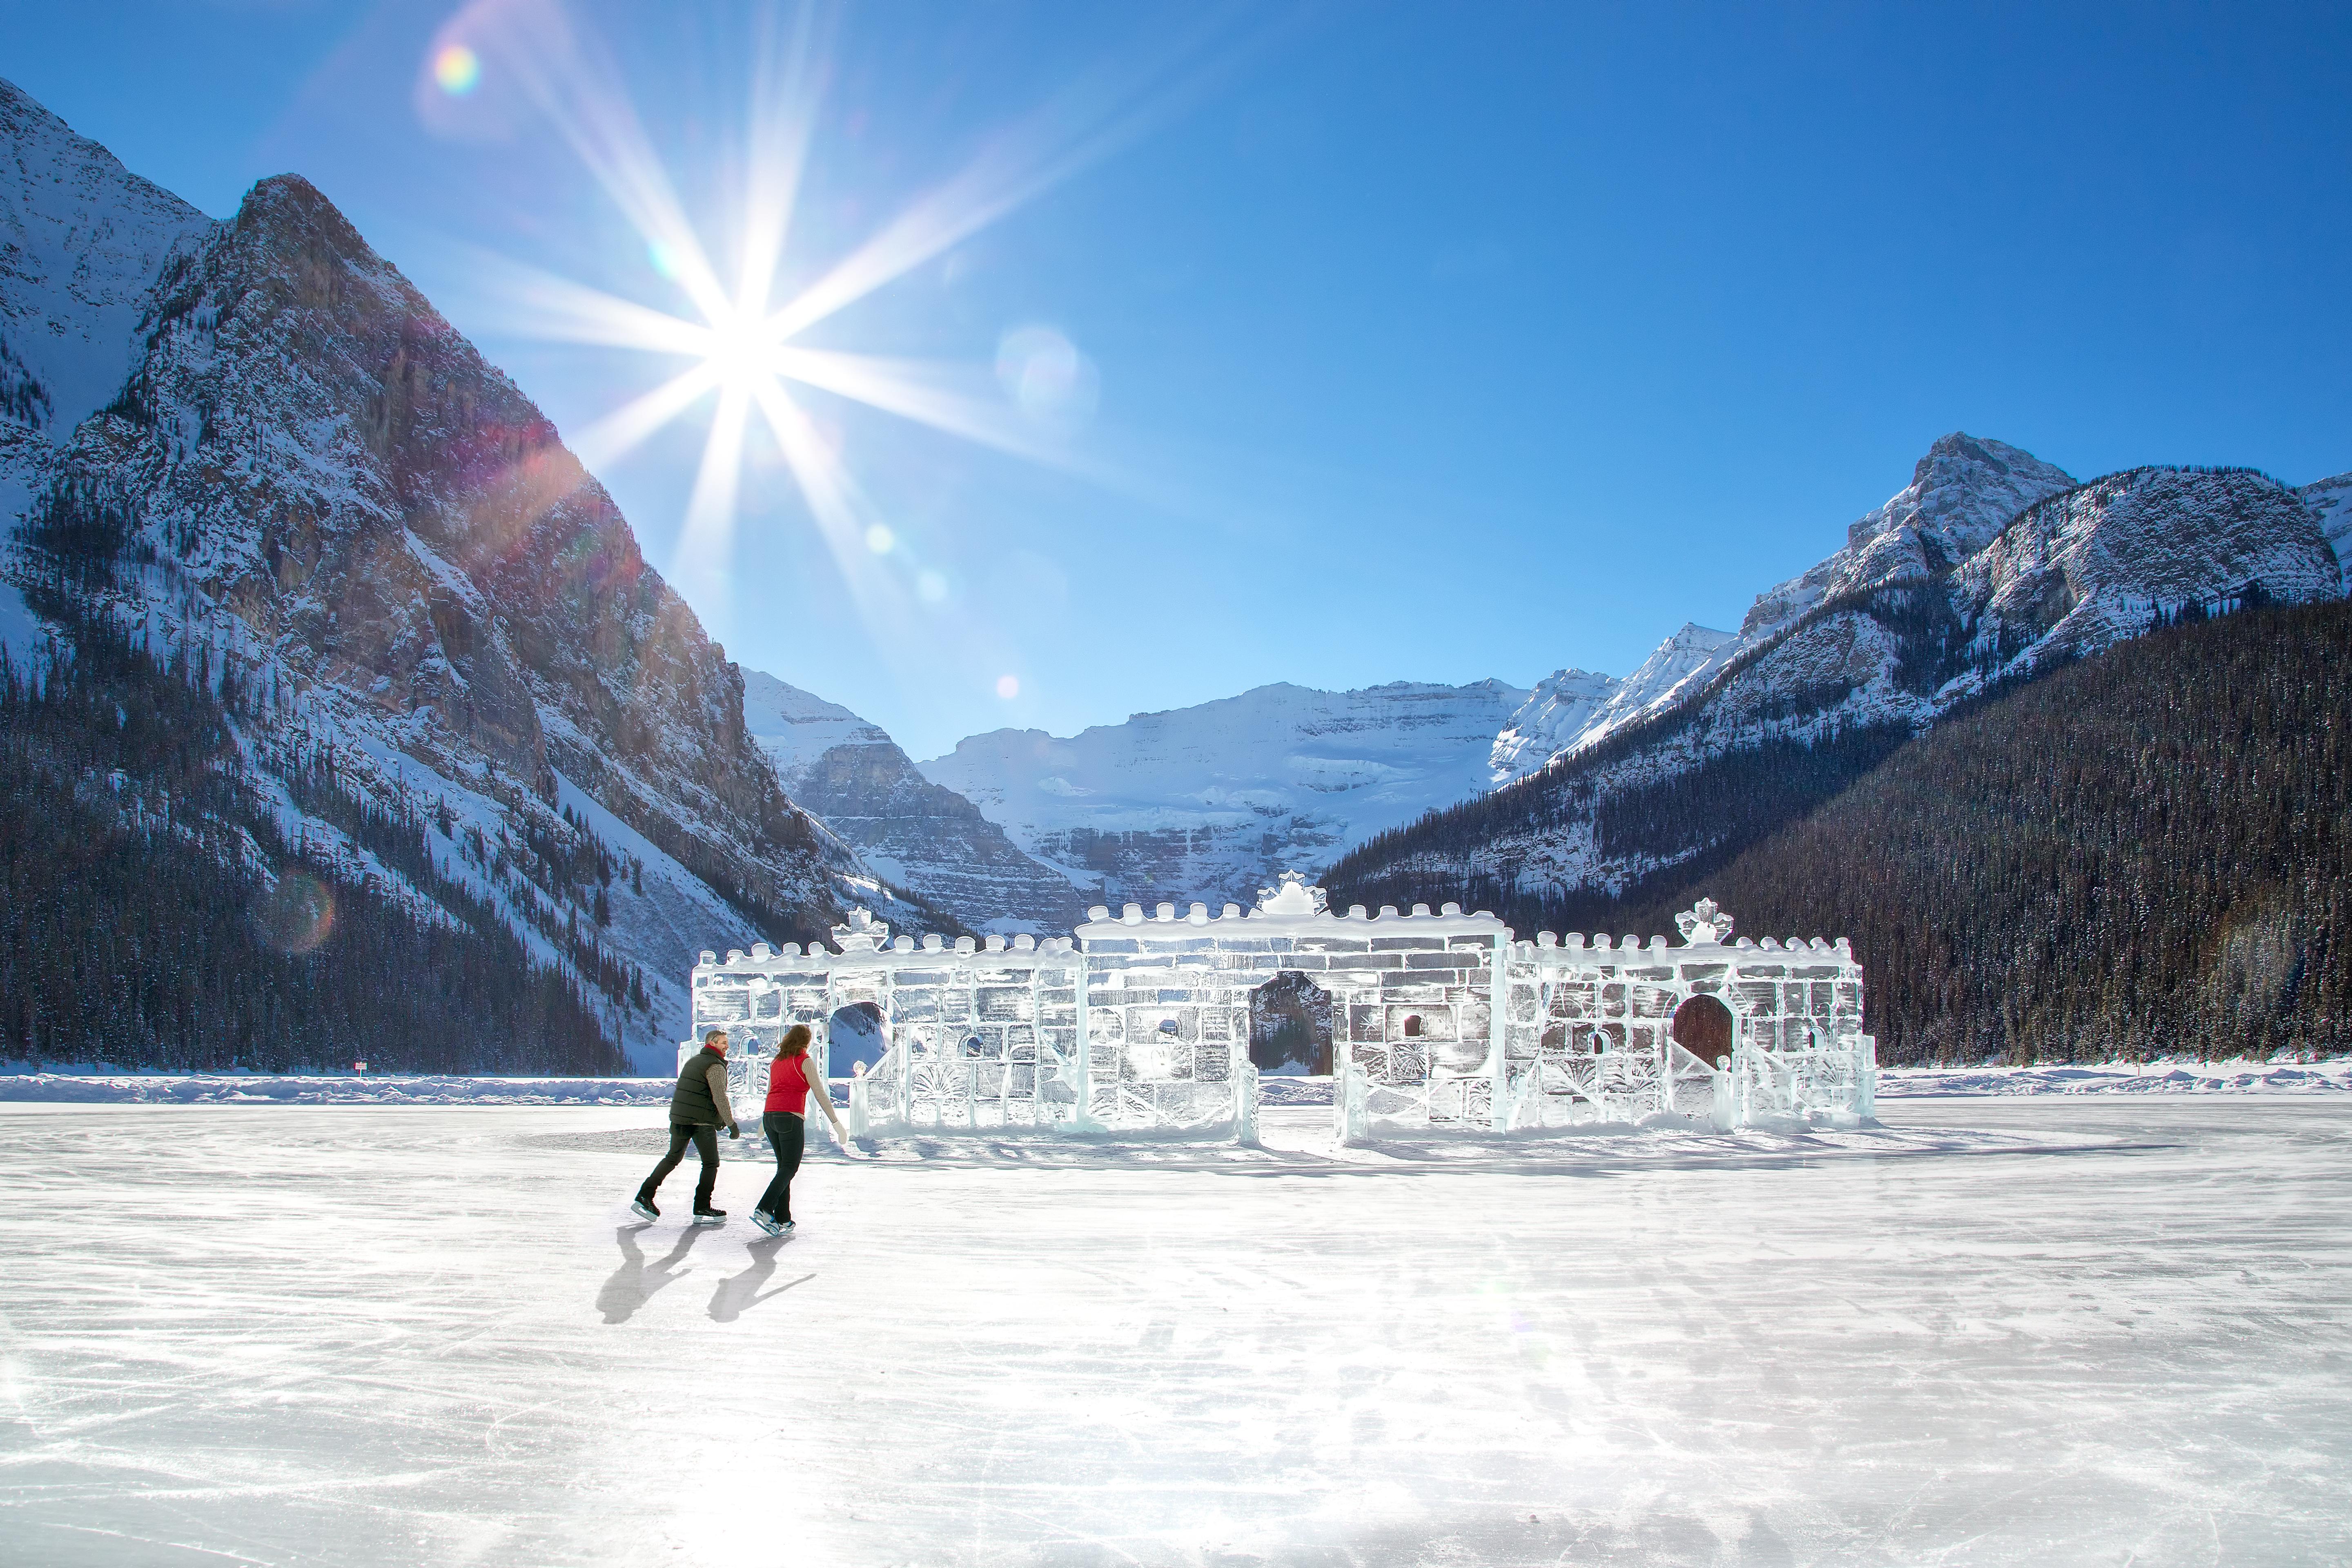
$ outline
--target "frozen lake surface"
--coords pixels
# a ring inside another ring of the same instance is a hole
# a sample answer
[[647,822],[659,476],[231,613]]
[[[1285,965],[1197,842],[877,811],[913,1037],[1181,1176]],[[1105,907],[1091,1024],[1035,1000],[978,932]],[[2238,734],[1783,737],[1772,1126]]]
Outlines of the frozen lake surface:
[[0,1105],[0,1561],[32,1563],[1616,1564],[2331,1563],[2352,1557],[2352,1104],[2322,1098],[2147,1097],[1894,1102],[1885,1135],[1561,1140],[1518,1147],[1490,1169],[1465,1144],[1393,1144],[1333,1157],[1324,1111],[1268,1111],[1268,1152],[1144,1148],[1138,1170],[1045,1145],[892,1145],[879,1161],[818,1160],[798,1184],[804,1237],[770,1242],[740,1218],[765,1176],[739,1158],[721,1175],[727,1228],[688,1231],[690,1160],[648,1230],[619,1223],[657,1135],[646,1108]]

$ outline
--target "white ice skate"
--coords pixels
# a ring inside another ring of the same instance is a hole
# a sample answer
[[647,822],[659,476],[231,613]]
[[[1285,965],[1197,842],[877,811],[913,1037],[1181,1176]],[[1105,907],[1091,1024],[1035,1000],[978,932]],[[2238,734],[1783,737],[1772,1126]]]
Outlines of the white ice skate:
[[751,1212],[751,1217],[753,1224],[768,1236],[773,1237],[784,1234],[786,1226],[778,1223],[763,1211],[756,1209]]

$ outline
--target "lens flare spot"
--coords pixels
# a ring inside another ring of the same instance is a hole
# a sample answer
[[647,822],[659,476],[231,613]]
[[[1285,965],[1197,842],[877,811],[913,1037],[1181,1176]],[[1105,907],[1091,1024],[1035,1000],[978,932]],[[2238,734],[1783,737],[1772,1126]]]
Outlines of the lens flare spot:
[[1013,402],[1029,417],[1052,426],[1082,424],[1094,411],[1099,395],[1095,367],[1061,331],[1047,325],[1024,325],[1006,331],[1000,341],[996,364],[997,377]]
[[305,872],[289,869],[257,901],[253,915],[265,941],[280,951],[293,954],[308,953],[325,942],[332,932],[336,912],[331,887]]
[[479,83],[482,65],[477,53],[466,45],[453,43],[444,47],[436,54],[433,64],[434,78],[442,91],[452,97],[464,97],[470,94]]
[[999,677],[995,683],[995,690],[1000,699],[1011,700],[1018,697],[1021,688],[1021,684],[1016,675],[1005,674]]
[[887,555],[896,545],[895,534],[887,525],[876,523],[866,529],[865,539],[868,550],[877,555]]
[[656,273],[666,280],[676,281],[679,277],[681,268],[676,253],[672,247],[659,239],[648,242],[647,250],[649,263]]
[[937,604],[944,601],[948,597],[949,586],[945,574],[934,570],[926,570],[919,574],[917,584],[918,595],[926,603]]

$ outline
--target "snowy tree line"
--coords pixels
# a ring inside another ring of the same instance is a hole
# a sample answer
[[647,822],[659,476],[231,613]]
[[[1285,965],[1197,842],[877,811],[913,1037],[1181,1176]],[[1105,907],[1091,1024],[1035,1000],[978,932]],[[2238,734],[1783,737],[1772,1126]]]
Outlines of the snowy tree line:
[[[66,590],[71,558],[27,598],[68,626],[72,652],[27,670],[0,656],[0,1056],[174,1068],[345,1067],[357,1058],[396,1070],[609,1074],[624,1065],[591,1000],[569,976],[534,962],[487,903],[436,868],[421,818],[362,800],[338,782],[330,755],[309,757],[281,780],[306,816],[331,825],[431,900],[423,910],[373,879],[352,877],[348,859],[287,834],[244,772],[234,716],[265,700],[233,671],[205,668],[203,654],[155,653]],[[630,976],[604,974],[587,970],[626,992]]]

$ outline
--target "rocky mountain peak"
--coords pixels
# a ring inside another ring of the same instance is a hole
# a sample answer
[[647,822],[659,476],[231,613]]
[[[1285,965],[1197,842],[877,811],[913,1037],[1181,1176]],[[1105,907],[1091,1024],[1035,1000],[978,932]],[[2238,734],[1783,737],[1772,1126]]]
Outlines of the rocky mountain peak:
[[[1846,549],[1760,599],[1742,635],[1709,653],[1703,627],[1679,632],[1543,767],[1481,801],[1446,808],[1347,858],[1330,870],[1331,885],[1361,900],[1534,895],[1558,907],[1626,887],[1701,853],[1720,853],[1815,808],[1971,700],[2102,652],[2167,622],[2259,604],[2325,602],[2344,594],[2344,572],[2325,529],[2352,497],[2352,483],[2333,479],[2294,491],[2252,468],[2148,468],[2081,483],[2013,448],[1956,435],[1939,442],[1906,488],[1856,528]],[[1946,554],[1979,537],[1985,542],[1956,562]],[[1640,705],[1638,689],[1663,687],[1666,696]],[[1612,710],[1642,721],[1608,727]]]
[[1895,582],[1939,577],[1988,543],[2009,521],[2033,503],[2074,485],[2066,472],[2006,443],[1955,432],[1937,439],[1916,465],[1911,483],[1848,527],[1846,546],[1808,571],[1759,595],[1741,625],[1741,640],[1752,647],[1777,636],[1822,602]]
[[1912,482],[1883,506],[1849,527],[1848,548],[1858,550],[1892,530],[1908,527],[1928,536],[1940,545],[1948,564],[1983,547],[2006,521],[2026,505],[2075,482],[2063,470],[2006,443],[1955,432],[1937,439],[1916,465]]
[[105,148],[83,137],[15,85],[0,78],[0,427],[11,422],[66,433],[113,396],[131,371],[136,348],[135,327],[167,258],[211,231],[213,222],[190,204],[127,171]]
[[1496,785],[1538,771],[1552,761],[1579,753],[1628,725],[1690,698],[1739,647],[1739,637],[1687,622],[1662,642],[1634,671],[1622,680],[1580,670],[1561,670],[1540,684],[1497,737],[1490,757],[1492,780]]
[[1554,756],[1576,743],[1624,684],[1616,677],[1570,667],[1544,678],[1496,738],[1490,755],[1491,782],[1499,784],[1539,769]]
[[2215,607],[2246,595],[2293,603],[2340,597],[2344,577],[2335,553],[2305,499],[2257,470],[2150,467],[2120,471],[2057,495],[2027,510],[1951,577],[1952,602],[1981,648],[2011,654],[2011,664],[2042,665],[2102,649],[2144,631],[2153,612],[2191,605]]

